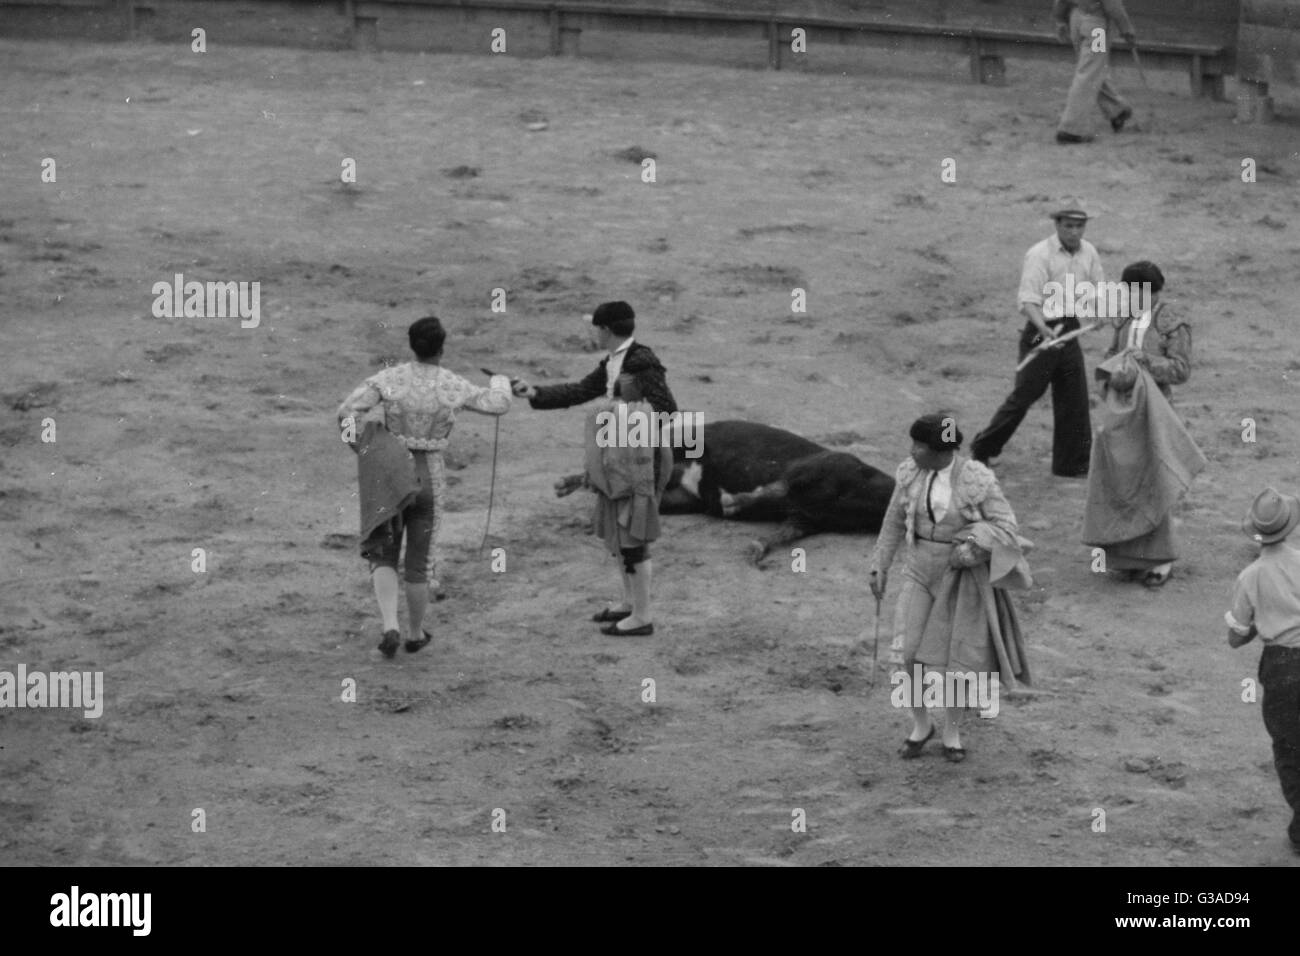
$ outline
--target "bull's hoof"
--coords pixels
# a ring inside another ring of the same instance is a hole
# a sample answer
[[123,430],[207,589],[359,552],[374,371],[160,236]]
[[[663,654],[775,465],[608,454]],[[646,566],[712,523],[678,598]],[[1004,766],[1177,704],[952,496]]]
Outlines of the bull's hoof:
[[582,488],[584,484],[585,475],[570,475],[562,478],[556,481],[553,486],[557,497],[564,497]]
[[768,555],[768,548],[766,544],[759,540],[753,540],[747,546],[746,551],[746,555],[750,563],[756,567],[760,567],[761,561]]
[[725,492],[720,492],[719,501],[722,513],[724,517],[732,517],[740,510],[736,500],[735,496]]

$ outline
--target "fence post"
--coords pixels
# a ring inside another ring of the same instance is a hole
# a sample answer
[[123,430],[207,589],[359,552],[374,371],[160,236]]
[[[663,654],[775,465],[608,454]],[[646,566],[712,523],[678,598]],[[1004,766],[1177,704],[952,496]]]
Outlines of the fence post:
[[134,19],[134,0],[114,0],[118,11],[120,28],[125,39],[130,40],[134,39],[135,24]]

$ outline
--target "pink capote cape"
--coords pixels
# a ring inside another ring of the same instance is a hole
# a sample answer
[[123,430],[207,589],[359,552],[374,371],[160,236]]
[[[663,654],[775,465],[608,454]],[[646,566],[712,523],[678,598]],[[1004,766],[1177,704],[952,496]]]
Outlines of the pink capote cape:
[[1031,682],[1023,635],[1007,589],[1028,589],[1033,583],[1025,553],[1033,543],[986,521],[968,524],[957,536],[957,540],[970,539],[992,554],[988,563],[965,568],[949,568],[937,587],[933,605],[915,658],[923,664],[950,671],[998,673],[1000,684],[1008,690]]
[[1093,440],[1084,517],[1083,542],[1093,547],[1126,542],[1151,532],[1168,514],[1208,462],[1151,376],[1127,351],[1118,353],[1097,367],[1100,375],[1113,374],[1126,366],[1137,373],[1132,389],[1124,393],[1107,387],[1096,416],[1098,423]]

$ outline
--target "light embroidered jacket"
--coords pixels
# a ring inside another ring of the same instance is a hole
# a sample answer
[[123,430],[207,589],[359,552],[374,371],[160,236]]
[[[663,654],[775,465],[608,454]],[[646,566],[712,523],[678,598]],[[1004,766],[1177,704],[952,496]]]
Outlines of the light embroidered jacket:
[[511,393],[508,376],[493,375],[488,387],[475,386],[462,377],[438,365],[410,362],[386,368],[368,378],[349,395],[340,406],[337,413],[340,427],[349,416],[355,420],[358,435],[366,421],[379,421],[411,451],[441,451],[446,448],[455,420],[455,411],[464,408],[485,414],[502,415],[510,409]]
[[[1192,329],[1186,322],[1173,322],[1162,318],[1163,313],[1159,310],[1150,319],[1138,342],[1134,345],[1134,327],[1141,321],[1132,318],[1126,319],[1115,329],[1112,343],[1105,355],[1106,359],[1127,350],[1132,350],[1137,362],[1147,369],[1165,397],[1172,401],[1172,385],[1182,385],[1190,378],[1192,359]],[[1132,376],[1123,376],[1110,385],[1125,392],[1132,387]],[[1100,379],[1105,378],[1100,370],[1094,373]]]
[[[958,454],[954,457],[952,494],[949,508],[955,508],[967,523],[986,521],[1013,536],[1017,534],[1017,522],[1013,511],[1003,494],[992,471],[985,465]],[[887,571],[892,564],[897,550],[905,542],[910,549],[915,539],[915,516],[919,499],[925,493],[930,471],[919,468],[910,457],[898,466],[894,488],[869,565],[871,571]]]

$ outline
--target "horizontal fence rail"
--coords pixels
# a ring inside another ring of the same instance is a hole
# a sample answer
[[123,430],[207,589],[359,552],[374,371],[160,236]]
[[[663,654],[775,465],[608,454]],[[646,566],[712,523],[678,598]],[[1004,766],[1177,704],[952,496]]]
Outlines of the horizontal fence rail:
[[[769,68],[781,69],[790,49],[792,30],[802,29],[808,42],[909,49],[967,55],[972,82],[1003,82],[1005,58],[1070,61],[1075,54],[1053,34],[980,25],[940,24],[904,21],[795,16],[700,8],[624,6],[577,2],[540,4],[514,0],[387,0],[382,3],[355,3],[358,28],[374,32],[383,12],[403,8],[461,12],[466,19],[492,13],[523,15],[545,20],[552,56],[575,52],[575,37],[585,31],[680,33],[756,39],[766,42]],[[1143,65],[1156,69],[1187,70],[1194,95],[1223,97],[1223,76],[1230,71],[1230,47],[1224,43],[1168,42],[1140,42]],[[1114,65],[1127,67],[1131,62],[1127,45],[1116,37]]]
[[[436,47],[441,35],[458,29],[461,38],[496,17],[541,39],[539,52],[560,55],[579,53],[581,34],[652,33],[749,40],[766,45],[768,67],[779,70],[790,58],[807,55],[790,51],[793,31],[802,30],[807,43],[958,54],[968,57],[973,83],[1005,83],[1005,59],[1071,60],[1073,51],[1038,24],[1048,18],[1033,13],[1023,0],[978,3],[914,0],[915,6],[882,0],[874,4],[841,3],[852,18],[759,9],[744,10],[590,2],[531,3],[524,0],[339,0],[335,3],[271,2],[171,2],[163,0],[0,0],[0,33],[6,33],[7,21],[45,17],[51,22],[96,17],[117,37],[169,35],[181,23],[218,11],[229,17],[276,19],[277,25],[262,34],[263,42],[294,43],[294,32],[279,20],[312,20],[312,45],[377,49],[391,42],[403,49],[425,37]],[[1229,29],[1221,19],[1230,12],[1222,0],[1190,0],[1202,18],[1185,21],[1180,41],[1147,40],[1145,31],[1138,43],[1145,68],[1188,71],[1193,95],[1223,97],[1223,77],[1233,71],[1235,24]],[[1125,43],[1114,37],[1112,65],[1129,69],[1133,63]],[[992,21],[1034,24],[1012,29]],[[1198,35],[1187,39],[1188,28]]]

